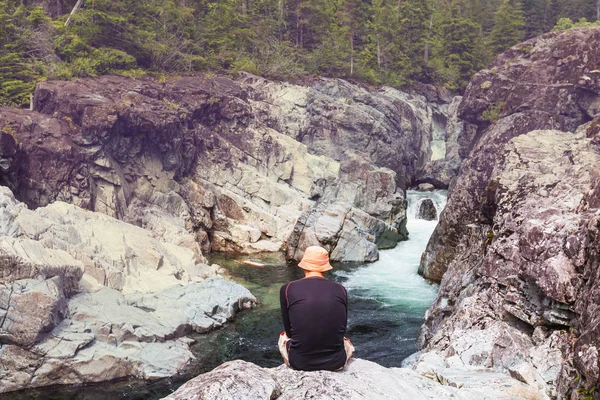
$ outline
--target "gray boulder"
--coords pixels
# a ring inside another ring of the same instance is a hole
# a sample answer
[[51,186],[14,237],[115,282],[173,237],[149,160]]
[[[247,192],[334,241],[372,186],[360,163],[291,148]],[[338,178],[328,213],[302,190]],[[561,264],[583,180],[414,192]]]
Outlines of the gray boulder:
[[420,191],[430,192],[435,190],[435,186],[433,184],[427,183],[422,183],[418,185],[417,190]]
[[419,207],[417,214],[417,218],[422,219],[429,221],[436,220],[438,213],[434,203],[432,199],[425,199],[420,202]]
[[[307,246],[319,245],[329,250],[331,259],[337,261],[352,261],[357,262],[377,260],[379,256],[378,249],[393,248],[401,240],[405,240],[408,235],[406,228],[406,202],[402,191],[397,191],[394,171],[382,168],[376,168],[355,157],[344,161],[341,166],[341,180],[328,186],[313,207],[305,211],[298,219],[293,231],[288,240],[287,251],[288,258],[300,260]],[[362,184],[356,183],[356,177],[360,174]]]
[[2,382],[0,393],[35,387],[63,384],[75,384],[100,382],[131,377],[146,380],[165,378],[181,373],[192,365],[195,359],[188,346],[194,341],[184,336],[193,331],[204,333],[221,327],[233,318],[237,311],[252,307],[256,300],[245,288],[223,279],[209,279],[199,283],[171,288],[162,293],[126,298],[117,290],[106,288],[94,293],[84,293],[74,296],[68,303],[69,314],[49,322],[39,320],[36,316],[47,310],[43,307],[30,315],[16,314],[22,318],[19,325],[20,329],[35,327],[44,335],[27,335],[11,332],[11,323],[7,323],[9,335],[0,336],[0,375]]
[[66,296],[62,287],[62,281],[60,275],[46,280],[34,279],[26,279],[14,281],[9,284],[0,284],[0,343],[13,344],[27,348],[32,346],[45,334],[49,332],[65,318],[68,313]]

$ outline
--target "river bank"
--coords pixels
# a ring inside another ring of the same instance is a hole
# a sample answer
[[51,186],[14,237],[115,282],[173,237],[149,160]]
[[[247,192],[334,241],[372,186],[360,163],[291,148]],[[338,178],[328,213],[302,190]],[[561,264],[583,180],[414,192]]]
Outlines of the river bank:
[[[445,191],[427,192],[409,191],[407,195],[408,203],[408,226],[410,233],[409,240],[402,242],[394,249],[382,251],[380,260],[370,264],[334,263],[333,273],[328,277],[346,285],[349,295],[349,320],[347,333],[357,348],[357,357],[372,361],[386,367],[399,367],[403,359],[417,350],[417,332],[423,320],[423,314],[435,297],[437,285],[429,283],[417,274],[420,256],[437,221],[426,221],[417,218],[418,206],[423,199],[432,198],[439,212],[445,203]],[[254,309],[240,312],[235,320],[213,333],[188,335],[196,342],[189,347],[196,358],[195,366],[185,375],[152,383],[136,382],[132,381],[83,387],[62,387],[28,391],[0,395],[0,400],[27,400],[55,398],[59,399],[98,400],[110,397],[126,400],[159,399],[177,389],[181,383],[195,375],[207,372],[227,361],[239,359],[268,368],[280,366],[281,359],[274,343],[281,329],[279,302],[279,288],[283,283],[302,277],[302,271],[293,264],[286,264],[284,255],[280,253],[265,253],[251,256],[220,253],[214,253],[209,261],[224,268],[233,281],[250,290],[258,300],[258,304]],[[238,263],[239,259],[253,260],[265,264],[264,269]]]

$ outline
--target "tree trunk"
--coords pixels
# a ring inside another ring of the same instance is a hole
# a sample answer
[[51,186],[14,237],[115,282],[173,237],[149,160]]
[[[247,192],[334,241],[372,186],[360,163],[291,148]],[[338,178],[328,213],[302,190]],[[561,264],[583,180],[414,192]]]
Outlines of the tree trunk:
[[597,21],[600,21],[600,0],[597,0]]
[[71,18],[81,6],[84,0],[78,0],[71,12],[69,17],[68,18],[65,23],[65,26],[68,26],[70,22]]
[[279,42],[282,43],[283,41],[284,20],[284,5],[283,0],[279,0],[279,23],[278,21],[279,29]]
[[427,40],[425,45],[424,56],[424,60],[427,61],[428,61],[429,53],[429,44],[432,30],[434,11],[435,13],[435,8],[434,8],[431,15],[429,27],[427,35]]
[[297,5],[296,14],[296,46],[298,47],[300,44],[300,13],[299,4]]
[[378,67],[381,67],[381,56],[380,43],[379,34],[377,37],[377,57]]
[[350,76],[354,75],[353,74],[354,55],[353,35],[353,32],[351,32],[350,41],[351,48],[350,67]]

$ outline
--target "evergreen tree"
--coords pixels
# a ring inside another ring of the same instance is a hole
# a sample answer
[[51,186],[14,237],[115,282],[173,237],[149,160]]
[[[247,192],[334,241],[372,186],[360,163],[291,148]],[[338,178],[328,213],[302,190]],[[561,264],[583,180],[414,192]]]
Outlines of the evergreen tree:
[[531,38],[537,36],[552,29],[555,22],[553,19],[552,6],[552,0],[523,0],[523,9],[526,20],[526,26],[525,24],[526,31],[525,38]]
[[333,0],[329,2],[329,7],[321,11],[321,21],[322,37],[315,41],[313,48],[310,54],[307,58],[309,65],[309,71],[313,73],[320,73],[337,76],[345,76],[349,75],[349,67],[351,55],[351,38],[350,34],[351,16],[345,10],[343,0]]
[[411,80],[417,79],[421,74],[424,63],[423,53],[426,45],[427,31],[432,11],[429,1],[425,0],[402,0],[398,2],[399,21],[401,21],[400,30],[400,41],[396,41],[396,48],[400,56],[394,65],[395,69],[407,71],[404,74]]
[[368,32],[366,36],[365,44],[360,56],[363,70],[369,71],[375,82],[384,81],[390,84],[401,85],[417,78],[421,74],[424,63],[423,55],[426,45],[427,34],[431,10],[429,3],[425,0],[403,0],[399,1],[387,0],[373,0],[371,12],[372,16],[367,24]]
[[569,18],[574,21],[579,21],[582,17],[589,21],[595,21],[597,18],[597,7],[598,3],[597,0],[573,0],[569,2],[562,0],[557,0],[555,7],[558,11],[557,15],[560,17],[564,17]]
[[28,104],[37,75],[34,70],[29,54],[35,55],[35,48],[30,48],[28,41],[32,36],[32,28],[44,22],[37,19],[44,17],[43,11],[36,7],[34,9],[33,17],[24,6],[20,5],[18,1],[0,0],[0,105],[21,107]]
[[473,21],[479,23],[482,27],[482,33],[485,35],[489,35],[494,25],[494,14],[498,9],[501,4],[502,0],[464,0],[463,2],[462,13]]
[[[73,77],[117,73],[136,76],[150,71],[162,73],[207,70],[226,72],[246,71],[278,79],[293,79],[305,73],[351,78],[371,83],[402,86],[416,80],[441,83],[451,88],[462,88],[473,73],[484,66],[487,60],[522,40],[550,30],[554,27],[582,26],[597,19],[600,12],[600,0],[210,0],[85,0],[66,27],[64,23],[77,0],[51,0],[45,1],[0,0],[0,104],[26,105],[35,80],[46,78],[69,79]],[[43,9],[28,4],[43,4]]]
[[600,4],[597,0],[574,0],[573,4],[576,14],[573,19],[578,20],[584,18],[588,21],[596,21],[598,18],[598,8]]
[[523,40],[525,36],[525,26],[526,24],[521,2],[518,0],[504,0],[502,4],[494,16],[494,26],[489,37],[489,45],[493,54],[498,54]]
[[350,51],[351,60],[350,65],[350,76],[352,77],[357,74],[364,74],[366,71],[361,71],[358,65],[359,53],[364,46],[367,36],[367,29],[370,12],[370,5],[361,0],[345,0],[345,12],[348,17],[346,20],[349,29]]
[[486,56],[483,43],[482,26],[466,16],[465,4],[458,0],[447,0],[440,3],[434,19],[436,28],[436,32],[433,42],[433,57],[430,63],[434,70],[436,80],[453,89],[464,89],[473,74],[485,66]]

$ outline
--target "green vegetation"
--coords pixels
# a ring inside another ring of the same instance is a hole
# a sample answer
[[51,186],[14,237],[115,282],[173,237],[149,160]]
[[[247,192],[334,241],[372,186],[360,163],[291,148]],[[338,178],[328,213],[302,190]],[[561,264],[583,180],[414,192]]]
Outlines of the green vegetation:
[[502,113],[503,105],[503,104],[496,103],[492,103],[483,111],[479,120],[486,121],[493,123],[497,122],[500,118]]
[[521,2],[518,0],[504,0],[497,11],[494,16],[494,25],[488,40],[490,48],[493,54],[498,54],[510,47],[522,41],[525,37],[525,30],[526,22]]
[[597,391],[597,390],[596,386],[588,387],[582,380],[580,375],[577,375],[574,380],[574,382],[578,384],[578,388],[576,389],[576,393],[578,394],[580,399],[585,400],[594,400],[595,395]]
[[586,18],[580,18],[578,22],[574,22],[569,18],[560,18],[557,22],[552,31],[558,31],[565,30],[573,28],[591,26],[596,26],[600,25],[600,21],[592,22],[588,22]]
[[596,387],[593,387],[589,389],[584,387],[581,387],[576,390],[582,400],[594,400],[594,395],[596,392]]
[[163,78],[171,74],[207,71],[232,74],[245,71],[274,79],[293,80],[311,74],[346,78],[366,83],[405,86],[417,81],[443,85],[450,89],[463,90],[474,72],[484,67],[495,55],[522,40],[547,31],[585,25],[598,18],[595,1],[587,0],[143,0],[85,0],[75,14],[65,23],[77,0],[0,0],[0,105],[27,106],[35,82],[46,79],[66,79],[112,74],[136,77],[151,73]]
[[428,61],[428,65],[433,68],[433,79],[437,84],[441,83],[450,89],[461,89],[465,87],[474,73],[485,67],[489,56],[485,48],[484,36],[481,25],[465,15],[462,11],[464,7],[460,1],[446,1],[440,3],[433,17],[433,21],[436,28],[432,40],[432,58]]

